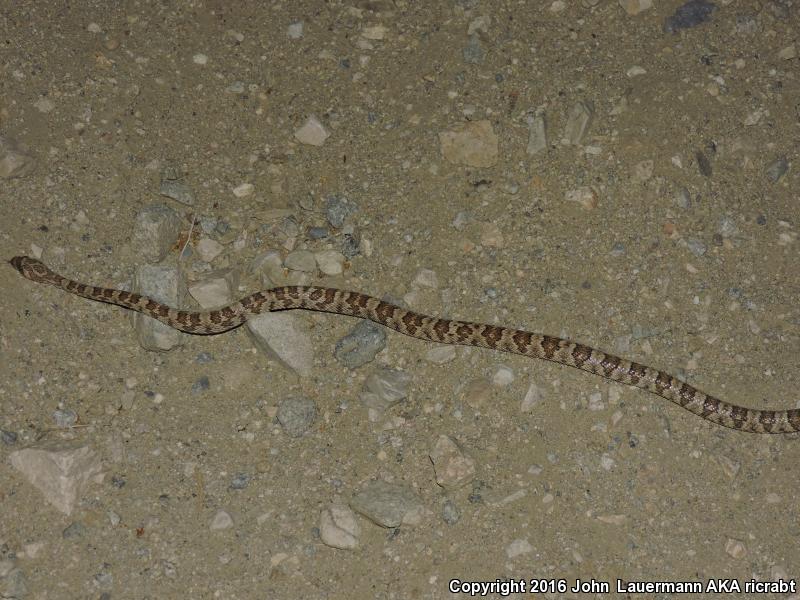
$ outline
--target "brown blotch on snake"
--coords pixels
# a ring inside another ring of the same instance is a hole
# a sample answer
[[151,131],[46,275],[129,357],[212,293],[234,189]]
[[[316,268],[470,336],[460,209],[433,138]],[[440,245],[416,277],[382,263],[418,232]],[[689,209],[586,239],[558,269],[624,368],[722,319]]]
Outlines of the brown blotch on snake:
[[48,284],[89,299],[114,304],[145,314],[184,332],[195,334],[217,334],[237,327],[249,318],[264,312],[303,308],[311,310],[366,318],[411,337],[445,343],[491,348],[571,366],[625,384],[639,387],[664,398],[713,423],[736,430],[757,433],[790,433],[800,431],[800,409],[774,411],[749,408],[731,404],[706,394],[662,371],[556,337],[479,323],[438,319],[401,308],[360,293],[312,286],[280,287],[256,293],[221,309],[205,312],[174,311],[150,298],[120,290],[87,286],[59,275],[37,260],[26,256],[17,256],[8,261],[21,275],[34,282]]

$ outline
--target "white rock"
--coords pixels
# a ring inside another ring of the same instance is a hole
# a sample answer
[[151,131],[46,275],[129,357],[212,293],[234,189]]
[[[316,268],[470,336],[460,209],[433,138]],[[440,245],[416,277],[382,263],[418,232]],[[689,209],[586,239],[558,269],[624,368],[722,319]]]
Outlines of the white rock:
[[492,383],[496,386],[501,387],[505,387],[511,384],[515,378],[513,370],[507,366],[503,365],[498,365],[495,369],[494,373],[492,376]]
[[301,127],[295,131],[294,136],[300,143],[316,146],[322,146],[326,140],[330,135],[318,119],[312,114]]
[[326,275],[330,276],[334,276],[342,274],[346,257],[338,251],[332,250],[326,250],[315,253],[315,259],[320,271]]
[[233,194],[238,198],[246,197],[252,194],[254,190],[254,185],[249,183],[243,183],[232,189]]
[[361,36],[366,39],[371,40],[382,40],[385,38],[388,31],[387,27],[380,25],[368,26],[364,27],[361,32]]
[[88,481],[102,482],[103,476],[100,459],[90,447],[72,442],[50,442],[14,451],[9,455],[12,466],[23,474],[27,480],[43,494],[47,502],[66,515],[70,516]]
[[272,312],[259,315],[247,321],[247,329],[257,347],[268,356],[294,371],[302,377],[308,377],[312,373],[314,354],[312,338],[302,317],[288,312]]
[[532,545],[525,539],[518,539],[511,542],[506,548],[506,553],[509,558],[514,558],[520,555],[531,553],[533,549]]
[[432,289],[438,288],[438,278],[435,271],[423,268],[419,270],[413,280],[412,284],[421,287],[434,288]]
[[[182,307],[186,292],[186,283],[181,273],[175,267],[145,264],[137,267],[134,277],[134,290],[141,294],[148,296],[161,303],[177,308]],[[184,340],[184,334],[168,325],[142,313],[132,312],[131,319],[140,345],[145,349],[157,351],[166,351],[182,344]]]
[[652,0],[619,0],[620,5],[628,15],[636,15],[652,7]]
[[299,39],[303,37],[304,31],[304,26],[303,22],[299,21],[295,21],[287,27],[287,36],[291,39]]
[[284,261],[285,266],[292,270],[313,273],[317,271],[317,262],[313,253],[308,250],[296,250],[289,254]]
[[210,274],[200,281],[189,286],[188,292],[200,305],[203,309],[209,309],[223,306],[230,303],[233,299],[233,292],[238,288],[238,274],[232,270],[221,270]]
[[322,542],[328,546],[341,549],[355,549],[359,542],[360,528],[355,513],[347,506],[335,504],[322,511],[320,518],[320,534]]
[[475,473],[475,461],[464,453],[455,441],[446,435],[440,435],[433,449],[429,455],[434,467],[437,484],[446,489],[451,490],[458,489],[473,480]]
[[210,530],[220,530],[227,529],[233,526],[234,522],[231,516],[227,511],[221,509],[216,512],[210,523]]
[[531,382],[524,398],[521,404],[520,409],[521,412],[528,412],[541,402],[545,395],[544,390],[535,383]]
[[200,259],[207,263],[211,262],[223,252],[224,248],[220,243],[210,238],[204,237],[199,240],[194,246]]
[[434,364],[444,364],[450,362],[456,358],[457,352],[455,347],[451,345],[439,345],[427,350],[425,354],[425,360]]
[[202,65],[206,65],[208,62],[208,56],[204,54],[200,53],[196,53],[198,54],[193,55],[192,59],[195,64]]

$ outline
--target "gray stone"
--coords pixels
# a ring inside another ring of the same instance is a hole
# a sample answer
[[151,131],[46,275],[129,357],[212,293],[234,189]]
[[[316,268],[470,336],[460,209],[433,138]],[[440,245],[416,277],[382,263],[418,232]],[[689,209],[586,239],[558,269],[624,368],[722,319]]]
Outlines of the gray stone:
[[156,204],[144,208],[137,213],[133,233],[133,251],[147,262],[158,262],[167,256],[170,250],[176,243],[179,237],[181,229],[181,219],[178,213],[164,204]]
[[287,398],[281,401],[278,407],[277,418],[286,433],[291,437],[300,437],[310,429],[316,419],[317,413],[316,405],[312,399],[302,396]]
[[[136,268],[134,280],[134,289],[139,293],[150,297],[159,302],[174,308],[181,308],[186,294],[186,285],[182,275],[176,267],[153,265],[142,265]],[[145,349],[155,351],[167,351],[183,343],[185,334],[149,316],[134,311],[131,316],[139,344]]]

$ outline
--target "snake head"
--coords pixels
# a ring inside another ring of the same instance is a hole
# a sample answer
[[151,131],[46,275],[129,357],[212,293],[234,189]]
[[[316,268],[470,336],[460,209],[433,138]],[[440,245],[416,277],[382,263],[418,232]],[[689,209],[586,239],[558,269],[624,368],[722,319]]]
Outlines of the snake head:
[[25,256],[17,256],[12,258],[9,262],[22,276],[34,281],[42,281],[48,276],[49,270],[42,262],[36,259]]

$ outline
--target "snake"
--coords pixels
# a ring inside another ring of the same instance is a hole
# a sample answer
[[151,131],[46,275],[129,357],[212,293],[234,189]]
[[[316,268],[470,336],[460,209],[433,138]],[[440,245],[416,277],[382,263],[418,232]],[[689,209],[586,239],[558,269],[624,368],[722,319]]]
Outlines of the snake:
[[51,285],[83,298],[115,305],[141,313],[188,334],[215,335],[239,327],[249,319],[266,312],[297,309],[350,316],[369,320],[411,337],[443,344],[472,346],[526,356],[576,368],[610,380],[645,390],[676,404],[711,423],[743,432],[776,434],[800,432],[800,408],[783,410],[756,409],[729,403],[706,393],[664,371],[613,355],[583,344],[558,337],[488,324],[440,318],[415,312],[366,294],[327,287],[307,286],[285,286],[259,291],[215,310],[194,312],[176,309],[138,293],[84,284],[58,274],[36,258],[17,256],[8,261],[22,276],[34,282]]

